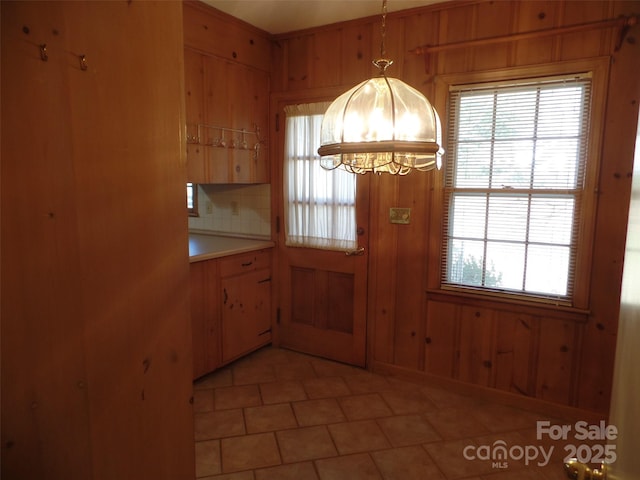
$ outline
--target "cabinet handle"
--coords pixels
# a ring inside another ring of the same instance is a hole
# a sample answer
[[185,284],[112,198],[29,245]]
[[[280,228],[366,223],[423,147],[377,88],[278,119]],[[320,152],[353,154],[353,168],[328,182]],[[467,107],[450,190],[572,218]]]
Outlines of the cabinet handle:
[[228,299],[228,295],[225,287],[223,290],[224,301],[223,299],[223,304],[226,305]]
[[262,332],[258,333],[258,336],[261,336],[271,332],[272,331],[271,327],[266,330]]
[[241,266],[243,267],[247,267],[252,265],[253,263],[253,261],[248,261],[250,262],[242,263]]
[[271,278],[270,277],[259,281],[258,282],[259,284],[266,283],[271,281]]

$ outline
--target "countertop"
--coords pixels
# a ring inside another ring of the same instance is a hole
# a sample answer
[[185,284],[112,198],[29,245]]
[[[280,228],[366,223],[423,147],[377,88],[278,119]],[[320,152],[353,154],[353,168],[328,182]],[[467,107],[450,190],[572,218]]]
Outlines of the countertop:
[[216,258],[241,253],[273,247],[275,243],[269,240],[244,238],[216,235],[189,233],[189,252],[190,262],[194,262]]

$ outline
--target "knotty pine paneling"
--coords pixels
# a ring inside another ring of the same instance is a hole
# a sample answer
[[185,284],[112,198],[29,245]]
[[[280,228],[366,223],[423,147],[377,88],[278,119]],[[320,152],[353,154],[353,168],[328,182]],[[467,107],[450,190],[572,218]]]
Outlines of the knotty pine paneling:
[[[424,271],[422,263],[427,253],[427,243],[423,237],[424,233],[423,225],[427,218],[426,195],[429,191],[430,177],[425,175],[413,179],[406,177],[397,177],[398,187],[398,193],[394,207],[411,208],[411,214],[409,225],[397,224],[391,225],[395,235],[397,248],[395,258],[395,267],[397,271],[396,292],[396,298],[401,296],[404,300],[396,302],[395,315],[395,363],[402,366],[415,368],[424,356],[423,350],[424,326],[422,309],[426,307],[423,295],[403,295],[403,292],[415,290],[415,285],[422,284]],[[391,226],[387,223],[382,223],[382,227],[386,229]]]
[[339,59],[334,55],[334,64],[339,63],[342,67],[342,79],[337,79],[343,83],[355,85],[369,78],[374,68],[371,63],[377,50],[373,50],[372,38],[378,38],[374,34],[372,25],[368,24],[348,24],[341,29],[340,36],[341,49]]
[[[438,45],[463,41],[473,39],[474,21],[474,6],[465,5],[460,7],[450,9],[443,11],[440,15],[439,26]],[[468,68],[468,63],[471,59],[470,54],[470,49],[463,48],[454,50],[448,51],[446,55],[437,55],[438,66],[437,69],[438,73],[466,71]]]
[[267,33],[249,25],[222,12],[198,2],[186,0],[184,4],[183,12],[184,26],[184,46],[262,70],[267,72],[271,70],[271,38]]
[[[436,12],[426,12],[404,17],[404,44],[408,50],[420,45],[438,44],[438,26],[439,16]],[[401,78],[416,78],[418,82],[411,85],[418,89],[430,99],[434,98],[432,89],[433,79],[432,75],[424,75],[427,71],[431,72],[435,71],[434,67],[430,65],[436,57],[434,56],[426,60],[423,56],[410,54],[405,56],[403,75]]]
[[[607,50],[603,47],[607,45],[613,31],[609,29],[601,29],[592,31],[582,32],[564,35],[559,46],[559,57],[566,60],[573,59],[582,58],[587,55],[595,56],[608,54]],[[604,18],[614,18],[613,13],[610,8],[611,6],[608,1],[595,1],[583,2],[583,6],[579,9],[573,8],[569,5],[565,5],[561,12],[564,24],[580,24],[594,22]]]
[[[481,3],[475,6],[474,11],[477,38],[487,38],[510,34],[512,27],[514,14],[513,9],[508,2],[489,2],[487,3]],[[510,65],[510,57],[512,46],[508,43],[502,44],[495,44],[482,47],[476,47],[471,57],[472,67],[473,70],[486,70],[506,67]]]
[[538,323],[538,319],[531,315],[502,311],[498,311],[495,316],[496,326],[495,340],[494,387],[528,396],[534,396],[533,375],[533,363],[535,351],[535,342]]
[[313,60],[312,52],[310,47],[312,44],[313,38],[309,35],[301,35],[301,36],[293,38],[286,42],[285,55],[285,67],[284,78],[287,91],[292,91],[313,88],[310,78],[310,64]]
[[312,48],[310,62],[306,63],[309,68],[308,77],[311,86],[316,88],[334,86],[341,84],[341,75],[340,68],[343,64],[337,60],[341,58],[342,37],[331,31],[320,31],[311,38],[311,42]]
[[[422,375],[438,375],[591,411],[607,414],[610,395],[630,181],[628,175],[631,166],[640,89],[638,26],[632,28],[620,52],[614,51],[617,34],[615,29],[604,29],[444,51],[425,56],[409,53],[416,47],[479,39],[512,33],[521,33],[613,18],[619,15],[640,12],[640,2],[604,1],[585,2],[537,1],[469,1],[449,2],[387,15],[387,54],[397,62],[388,72],[424,92],[434,102],[438,75],[497,71],[509,67],[545,65],[563,61],[608,56],[612,59],[604,119],[602,160],[597,199],[598,207],[587,314],[569,314],[560,309],[519,307],[495,300],[482,303],[487,320],[480,333],[492,332],[490,336],[471,341],[467,338],[477,327],[470,319],[461,323],[460,298],[451,297],[442,302],[426,301],[424,293],[428,278],[437,278],[440,241],[437,229],[441,200],[435,196],[441,183],[441,172],[426,173],[434,182],[426,185],[416,172],[401,180],[376,177],[372,184],[370,212],[369,333],[370,364]],[[337,82],[345,90],[356,84],[365,67],[351,65],[360,50],[360,37],[353,42],[351,31],[370,31],[370,56],[377,57],[380,19],[370,18],[275,37],[273,87],[302,99],[306,93],[312,98],[318,86]],[[315,38],[323,38],[341,54],[334,59],[341,64],[329,73],[313,69]],[[417,211],[427,212],[434,219],[411,217],[415,224],[406,229],[388,222],[389,207],[411,205]],[[414,341],[411,332],[430,338],[432,343]],[[308,74],[327,75],[326,79],[308,78]],[[459,348],[460,360],[449,356]],[[426,250],[430,263],[420,258]],[[491,368],[480,366],[490,360]],[[446,108],[439,109],[443,120]]]
[[425,361],[424,370],[429,374],[453,379],[456,373],[459,331],[458,311],[460,306],[449,302],[427,301],[425,341]]
[[[558,18],[561,3],[554,0],[528,1],[515,2],[514,33],[526,32],[549,29],[562,24]],[[518,65],[527,65],[545,63],[559,60],[554,55],[558,37],[551,36],[534,39],[527,39],[514,42],[514,55],[513,64]]]
[[[182,23],[180,2],[2,2],[2,10],[2,326],[2,479],[110,479],[145,478],[185,480],[194,478],[191,333],[189,323],[188,237],[184,203],[185,167]],[[49,60],[41,61],[38,44],[47,43]],[[78,53],[86,54],[87,70],[81,70]]]
[[387,252],[397,252],[397,229],[389,228],[387,224],[389,208],[393,207],[398,194],[398,180],[391,177],[385,176],[373,176],[372,190],[378,193],[371,197],[370,207],[371,213],[369,227],[371,231],[370,236],[370,250],[369,268],[374,270],[388,272],[383,276],[370,276],[368,296],[371,300],[368,317],[368,321],[374,324],[372,328],[374,332],[373,347],[373,357],[382,362],[393,363],[395,335],[396,302],[400,296],[404,301],[404,296],[397,293],[396,286],[398,271],[396,264],[396,255]]
[[460,329],[458,343],[458,365],[457,378],[463,382],[486,386],[491,386],[493,360],[494,318],[494,313],[491,309],[472,306],[463,306],[459,312]]
[[575,383],[575,377],[574,372],[577,346],[575,341],[578,327],[576,323],[545,318],[540,320],[540,328],[537,349],[538,356],[536,370],[536,397],[561,404],[571,405],[574,403],[572,394]]

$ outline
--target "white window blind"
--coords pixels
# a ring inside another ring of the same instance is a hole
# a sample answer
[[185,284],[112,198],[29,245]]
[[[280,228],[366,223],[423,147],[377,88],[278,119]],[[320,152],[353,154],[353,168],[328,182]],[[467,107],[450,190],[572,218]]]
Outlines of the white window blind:
[[447,168],[445,178],[445,237],[442,282],[444,286],[460,286],[549,298],[570,303],[573,288],[577,245],[581,222],[581,204],[587,155],[590,100],[590,76],[586,74],[565,78],[556,78],[516,83],[452,87],[450,92],[448,122],[449,139]]
[[323,116],[330,102],[313,104],[293,105],[285,107],[286,120],[285,141],[285,155],[283,173],[283,184],[285,207],[285,243],[289,246],[310,247],[331,250],[349,250],[357,248],[355,210],[356,176],[341,169],[327,171],[320,166],[320,158],[317,152],[320,145],[320,129]]

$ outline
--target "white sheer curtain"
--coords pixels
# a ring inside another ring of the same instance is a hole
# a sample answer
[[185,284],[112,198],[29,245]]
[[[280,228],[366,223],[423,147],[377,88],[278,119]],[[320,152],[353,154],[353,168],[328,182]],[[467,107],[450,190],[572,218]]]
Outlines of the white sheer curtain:
[[283,190],[285,202],[285,229],[286,245],[291,246],[308,247],[331,250],[348,250],[357,248],[355,210],[356,175],[340,169],[328,171],[321,168],[317,151],[320,145],[320,129],[323,116],[330,102],[285,106],[286,120]]

